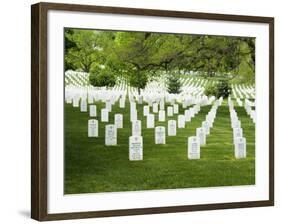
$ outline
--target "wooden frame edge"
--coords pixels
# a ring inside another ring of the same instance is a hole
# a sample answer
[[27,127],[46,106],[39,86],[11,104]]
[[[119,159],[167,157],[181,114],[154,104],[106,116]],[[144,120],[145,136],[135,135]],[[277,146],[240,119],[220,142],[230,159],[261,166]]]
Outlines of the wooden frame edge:
[[39,221],[44,220],[47,215],[47,10],[40,3],[31,6],[31,81],[31,218]]
[[[35,4],[31,6],[31,84],[31,218],[40,221],[46,221],[68,219],[73,219],[118,216],[169,213],[181,212],[225,209],[255,207],[268,206],[274,206],[274,18],[268,17],[217,14],[196,12],[171,11],[150,9],[128,8],[100,6],[69,4],[43,2]],[[214,20],[220,20],[264,23],[269,24],[269,102],[269,114],[270,118],[269,125],[269,158],[270,162],[269,173],[269,200],[244,202],[224,203],[196,205],[147,208],[119,210],[98,211],[52,214],[48,214],[47,207],[47,14],[48,10],[61,10],[87,12],[92,12],[122,14],[137,15],[174,17],[183,18],[192,18]]]

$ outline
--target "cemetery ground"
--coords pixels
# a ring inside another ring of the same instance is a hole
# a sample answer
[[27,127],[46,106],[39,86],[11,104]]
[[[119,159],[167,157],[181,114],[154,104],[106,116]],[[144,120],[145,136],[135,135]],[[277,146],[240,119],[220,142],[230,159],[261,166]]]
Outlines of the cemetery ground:
[[[204,187],[250,185],[255,184],[255,126],[243,107],[234,106],[240,120],[243,133],[247,140],[247,157],[243,159],[235,159],[234,155],[233,134],[231,126],[229,110],[226,98],[218,109],[214,125],[207,137],[207,144],[201,147],[201,158],[197,160],[187,160],[187,138],[196,134],[196,128],[200,127],[212,106],[202,106],[200,111],[183,129],[177,128],[177,136],[166,136],[166,144],[156,145],[154,141],[154,128],[146,129],[146,118],[143,114],[143,104],[137,104],[138,119],[142,121],[143,153],[143,161],[129,161],[129,136],[131,136],[130,107],[128,99],[125,108],[119,108],[118,103],[112,106],[112,110],[109,114],[109,122],[100,122],[100,110],[106,106],[101,102],[95,102],[99,123],[99,138],[88,138],[88,128],[89,112],[81,112],[79,107],[75,108],[70,104],[65,104],[65,122],[65,175],[64,188],[65,194],[129,191]],[[123,114],[123,128],[117,130],[117,146],[105,146],[105,125],[114,123],[114,116],[117,112]],[[166,122],[158,122],[158,116],[155,116],[155,126],[165,126],[167,131],[168,120],[177,120],[177,114],[172,117],[166,117]],[[184,109],[179,105],[179,114],[184,114]]]

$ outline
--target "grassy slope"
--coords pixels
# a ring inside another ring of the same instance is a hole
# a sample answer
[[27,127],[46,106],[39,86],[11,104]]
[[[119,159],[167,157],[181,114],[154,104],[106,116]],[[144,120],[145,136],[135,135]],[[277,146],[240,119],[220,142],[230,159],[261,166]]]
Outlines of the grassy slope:
[[[119,112],[123,114],[124,125],[124,129],[118,129],[118,146],[104,146],[105,123],[99,122],[99,138],[87,138],[87,122],[89,118],[88,113],[84,113],[80,112],[79,108],[74,108],[70,105],[65,104],[65,194],[78,193],[124,191],[178,188],[219,186],[240,185],[255,184],[255,167],[254,124],[243,108],[235,108],[241,121],[242,126],[247,142],[247,158],[240,160],[234,159],[234,147],[232,143],[232,132],[231,128],[228,108],[225,104],[219,107],[213,129],[211,129],[211,133],[207,138],[207,145],[201,148],[201,159],[192,161],[187,159],[187,137],[195,134],[196,128],[200,126],[211,106],[202,107],[200,113],[187,124],[185,129],[177,129],[177,137],[166,137],[166,145],[154,145],[154,129],[146,129],[146,120],[142,115],[142,105],[138,105],[138,118],[142,120],[142,134],[144,141],[144,161],[128,161],[128,141],[131,134],[131,125],[129,121],[129,104],[127,101],[125,109],[120,109],[117,102],[110,115],[110,123],[114,122],[113,114]],[[157,125],[165,125],[167,130],[167,122],[158,122],[158,116],[156,116]],[[98,114],[100,117],[100,109],[105,105],[102,103],[97,103],[98,107]],[[180,106],[180,114],[183,110]]]

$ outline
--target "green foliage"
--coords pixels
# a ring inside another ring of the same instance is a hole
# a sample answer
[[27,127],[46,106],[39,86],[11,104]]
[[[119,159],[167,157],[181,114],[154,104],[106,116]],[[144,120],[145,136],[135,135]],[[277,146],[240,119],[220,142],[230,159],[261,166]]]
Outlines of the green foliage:
[[171,74],[170,76],[169,74],[168,81],[168,92],[173,94],[177,94],[181,92],[181,83],[178,76],[177,76],[173,74]]
[[212,84],[208,85],[205,89],[204,94],[207,96],[216,96],[217,94],[217,89],[215,85]]
[[144,89],[148,81],[148,79],[147,74],[140,72],[134,72],[136,73],[132,73],[132,75],[128,78],[130,86],[138,88],[138,90],[143,89]]
[[226,98],[230,95],[232,90],[230,84],[229,86],[229,82],[226,80],[222,80],[220,81],[219,81],[215,84],[210,85],[205,88],[205,90],[204,94],[208,96],[216,96],[214,97],[219,98],[221,97]]
[[206,78],[210,77],[219,78],[223,77],[229,79],[233,83],[250,83],[254,82],[255,76],[255,39],[244,37],[232,37],[199,35],[165,34],[155,33],[139,32],[99,31],[75,29],[65,29],[65,69],[80,70],[88,72],[96,65],[103,66],[109,66],[114,73],[125,78],[134,86],[140,89],[146,85],[146,80],[152,76],[158,75],[159,71],[167,73],[172,73],[176,72],[185,74],[193,71]]
[[65,40],[67,40],[65,44],[65,48],[69,42],[73,42],[75,43],[75,47],[68,48],[68,49],[65,56],[65,60],[67,64],[71,65],[72,68],[75,68],[75,70],[81,69],[86,72],[89,72],[93,63],[95,62],[100,64],[101,52],[100,36],[98,31],[84,30],[76,29],[72,29],[72,31],[65,32]]
[[103,86],[109,87],[113,87],[116,83],[116,77],[112,71],[107,67],[105,67],[93,66],[95,67],[91,69],[89,77],[89,81],[92,86],[101,87],[105,87]]
[[222,97],[224,98],[228,97],[231,93],[232,89],[231,86],[230,86],[228,81],[224,80],[219,82],[218,81],[217,89],[217,93],[216,97],[218,98]]

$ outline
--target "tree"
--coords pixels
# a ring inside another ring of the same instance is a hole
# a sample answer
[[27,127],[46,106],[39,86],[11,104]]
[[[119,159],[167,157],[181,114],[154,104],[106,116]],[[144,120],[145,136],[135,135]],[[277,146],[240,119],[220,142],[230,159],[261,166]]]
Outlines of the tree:
[[[73,29],[67,28],[65,30],[65,55],[67,55],[68,54],[70,49],[74,49],[78,47],[77,46],[75,42],[76,41],[74,41],[69,37],[74,33]],[[68,60],[64,60],[64,69],[65,71],[70,70],[74,70],[76,69],[72,62]]]
[[[244,37],[231,37],[200,35],[166,34],[142,32],[94,31],[90,30],[70,29],[65,29],[65,69],[81,70],[87,72],[100,68],[105,67],[108,73],[118,76],[123,76],[131,86],[136,87],[139,91],[144,88],[149,80],[154,77],[164,73],[168,74],[172,73],[187,74],[192,71],[205,78],[211,77],[226,78],[233,83],[249,82],[253,82],[255,77],[255,39]],[[175,80],[171,80],[172,85],[178,85]]]
[[205,89],[205,95],[210,96],[215,96],[217,98],[223,97],[224,98],[228,97],[231,93],[232,92],[232,88],[230,86],[228,81],[226,80],[221,80],[216,83],[217,84],[207,86]]
[[65,56],[65,60],[67,64],[71,65],[72,68],[75,68],[75,70],[80,69],[85,72],[89,72],[93,63],[100,63],[100,52],[102,49],[99,42],[100,41],[99,32],[97,31],[86,30],[72,29],[71,31],[65,32],[65,36],[66,44],[70,42],[71,42],[75,43],[75,47],[68,48],[68,49]]
[[168,78],[168,92],[173,94],[177,94],[181,92],[181,84],[178,76],[171,74],[170,74]]
[[109,67],[96,66],[91,69],[89,77],[90,84],[93,86],[100,87],[113,87],[116,83],[116,78],[115,74],[111,71]]

